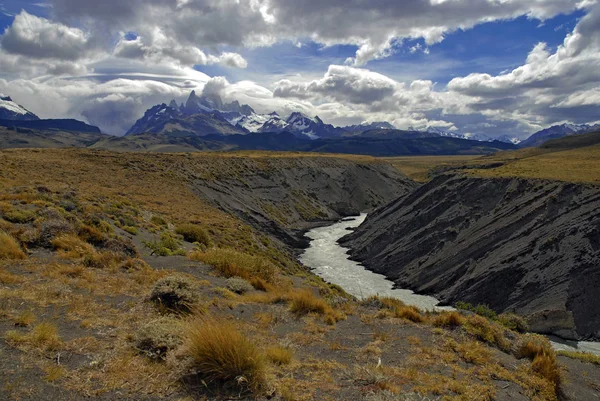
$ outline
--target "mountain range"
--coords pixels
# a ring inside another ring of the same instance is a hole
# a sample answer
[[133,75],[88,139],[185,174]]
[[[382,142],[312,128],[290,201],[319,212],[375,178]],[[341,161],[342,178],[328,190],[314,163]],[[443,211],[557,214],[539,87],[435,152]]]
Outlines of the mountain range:
[[[402,154],[409,153],[404,144],[398,148],[399,141],[434,139],[413,145],[416,153],[449,154],[443,146],[453,144],[449,147],[460,152],[487,151],[511,148],[498,143],[504,143],[521,147],[538,146],[548,140],[600,130],[600,125],[580,125],[568,124],[558,125],[539,131],[522,142],[517,138],[506,135],[500,138],[491,138],[484,135],[463,134],[457,131],[431,126],[423,130],[414,129],[400,130],[387,122],[372,122],[342,127],[337,127],[326,123],[317,116],[311,117],[297,110],[284,118],[276,112],[265,114],[257,113],[251,106],[234,101],[226,104],[218,94],[213,93],[198,95],[193,90],[185,102],[178,104],[176,100],[156,105],[148,109],[125,134],[125,138],[138,136],[134,142],[147,141],[155,145],[157,141],[182,142],[176,138],[199,137],[204,142],[210,138],[210,148],[218,147],[217,142],[226,147],[249,147],[253,149],[274,149],[285,150],[285,144],[292,150],[309,149],[317,152],[321,143],[305,144],[305,140],[333,140],[322,144],[325,148],[346,153],[350,149],[361,150],[356,144],[368,145],[371,149],[370,153],[387,153],[381,141],[393,141]],[[0,94],[0,126],[14,128],[94,133],[100,133],[100,129],[76,120],[43,120],[22,106],[16,103],[7,95]],[[457,147],[458,142],[441,141],[441,138],[468,140]],[[199,140],[190,140],[194,148],[198,148]],[[246,139],[227,137],[249,135]],[[288,132],[293,137],[276,135]],[[440,144],[432,147],[436,140]],[[275,144],[280,139],[283,144]],[[261,144],[261,139],[267,143]]]

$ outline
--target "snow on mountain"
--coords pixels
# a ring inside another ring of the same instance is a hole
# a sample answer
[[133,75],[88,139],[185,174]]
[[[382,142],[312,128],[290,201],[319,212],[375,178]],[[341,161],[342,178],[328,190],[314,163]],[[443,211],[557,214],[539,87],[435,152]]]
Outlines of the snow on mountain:
[[9,120],[39,120],[39,117],[25,109],[23,106],[19,105],[12,100],[10,96],[0,93],[0,119]]
[[343,127],[341,128],[350,134],[356,135],[367,131],[374,130],[381,130],[381,129],[385,130],[389,129],[390,130],[397,129],[393,125],[387,122],[372,122],[370,123],[364,122],[358,125],[352,125]]
[[600,130],[600,124],[593,125],[585,124],[578,125],[576,124],[563,124],[561,125],[555,125],[535,133],[519,144],[522,147],[531,147],[538,146],[549,140],[561,138],[567,136],[575,135]]

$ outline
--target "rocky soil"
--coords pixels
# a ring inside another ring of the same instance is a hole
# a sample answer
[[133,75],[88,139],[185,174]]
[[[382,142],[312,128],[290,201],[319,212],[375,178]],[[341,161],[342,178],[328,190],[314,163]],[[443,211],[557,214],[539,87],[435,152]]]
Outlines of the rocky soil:
[[351,255],[370,269],[388,276],[400,286],[410,288],[420,293],[433,294],[449,305],[459,300],[488,305],[498,312],[511,311],[527,316],[533,331],[574,339],[600,339],[600,301],[598,297],[600,280],[600,186],[553,181],[509,178],[483,179],[448,174],[440,176],[411,193],[374,212],[358,230],[343,239],[344,244],[352,249]]

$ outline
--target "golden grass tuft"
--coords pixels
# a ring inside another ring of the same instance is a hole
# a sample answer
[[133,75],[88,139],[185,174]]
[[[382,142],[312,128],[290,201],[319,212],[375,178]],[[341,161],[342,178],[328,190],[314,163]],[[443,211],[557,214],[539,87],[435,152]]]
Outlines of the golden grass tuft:
[[27,327],[34,323],[36,319],[36,317],[34,313],[30,311],[22,311],[15,319],[15,326],[20,327]]
[[273,291],[273,286],[266,282],[266,281],[259,277],[251,277],[249,281],[250,281],[250,283],[256,290],[266,292]]
[[329,311],[330,308],[326,301],[314,295],[312,291],[305,289],[291,294],[290,311],[297,315],[305,315],[310,313],[325,314]]
[[273,363],[279,365],[286,365],[290,364],[294,356],[294,352],[290,348],[281,346],[274,346],[266,349],[265,354],[268,359]]
[[433,319],[433,325],[437,327],[454,328],[459,327],[463,325],[465,321],[465,319],[460,313],[455,311],[449,312],[442,312],[436,315]]
[[79,238],[77,235],[71,234],[63,234],[53,239],[51,243],[55,249],[57,249],[62,257],[69,258],[79,258],[94,255],[96,252],[93,246]]
[[25,334],[15,331],[10,331],[6,333],[5,339],[9,342],[11,342],[17,345],[24,344],[28,344],[35,347],[46,350],[51,351],[57,350],[62,344],[56,325],[48,322],[43,322],[34,327],[31,332]]
[[268,282],[273,283],[276,277],[277,268],[270,260],[265,257],[252,255],[232,249],[224,248],[215,248],[204,252],[198,251],[190,253],[189,258],[213,266],[225,277],[240,277],[248,280],[253,277],[258,277]]
[[394,317],[405,319],[417,323],[425,322],[426,318],[420,313],[419,309],[413,306],[404,306],[394,310]]
[[525,335],[516,353],[517,358],[529,358],[532,362],[532,370],[552,384],[558,395],[562,378],[560,369],[556,359],[556,354],[548,340],[544,337],[539,335]]
[[266,374],[265,357],[252,342],[231,323],[213,318],[196,318],[185,327],[186,351],[193,361],[193,368],[205,383],[241,392],[248,391],[256,394],[262,392],[266,386]]
[[3,231],[0,231],[0,259],[25,259],[26,256],[16,239],[9,234]]

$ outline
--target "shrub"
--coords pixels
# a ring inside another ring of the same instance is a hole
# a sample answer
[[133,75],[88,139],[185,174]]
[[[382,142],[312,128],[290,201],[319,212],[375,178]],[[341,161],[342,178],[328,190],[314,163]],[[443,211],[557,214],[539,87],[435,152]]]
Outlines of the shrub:
[[122,230],[123,229],[126,232],[132,235],[138,235],[138,230],[136,227],[132,226],[123,226]]
[[466,319],[459,313],[455,311],[450,312],[443,312],[439,314],[434,317],[433,322],[434,326],[439,327],[453,328],[458,327],[463,325]]
[[181,242],[174,235],[169,232],[163,232],[161,235],[160,240],[156,241],[141,241],[145,246],[152,251],[150,255],[165,256],[182,255],[183,257],[186,253],[185,250],[181,249]]
[[193,368],[204,382],[240,392],[247,392],[260,393],[266,388],[266,374],[264,357],[253,343],[246,336],[239,332],[233,324],[223,321],[205,318],[195,320],[186,327],[186,349],[193,361]]
[[200,226],[195,224],[184,224],[177,226],[175,232],[178,234],[183,236],[184,240],[188,242],[201,244],[207,246],[210,244],[210,237],[208,233]]
[[190,312],[194,304],[199,300],[194,283],[189,278],[182,276],[169,276],[159,280],[155,285],[150,296],[150,300],[155,303],[158,307],[171,311],[180,312]]
[[300,315],[305,315],[309,313],[325,314],[329,309],[328,304],[321,298],[316,297],[311,290],[305,289],[306,290],[301,290],[291,295],[290,311],[295,314]]
[[232,277],[226,280],[226,286],[229,290],[238,294],[243,294],[250,291],[254,290],[254,287],[246,280],[242,278],[238,277]]
[[38,241],[38,245],[43,247],[48,248],[53,247],[52,240],[61,235],[71,234],[75,232],[73,225],[67,221],[63,219],[53,219],[55,218],[44,221],[41,226],[40,235]]
[[108,269],[113,267],[117,265],[121,262],[122,258],[121,256],[112,252],[92,252],[92,253],[85,255],[82,262],[85,267],[89,267],[103,269]]
[[475,315],[467,317],[464,326],[466,331],[480,340],[495,346],[503,350],[510,350],[510,345],[504,335],[504,327],[498,324],[499,323],[492,322],[482,316]]
[[26,256],[16,239],[3,231],[0,231],[0,259],[24,259]]
[[4,220],[14,223],[23,224],[33,221],[36,217],[36,213],[31,210],[20,210],[12,207],[4,212]]
[[168,224],[167,221],[163,218],[159,216],[152,216],[150,220],[151,223],[158,226],[165,226],[165,228]]
[[279,365],[285,365],[290,364],[294,356],[294,352],[290,348],[281,346],[275,346],[267,349],[265,353],[267,358],[273,363]]
[[529,326],[525,319],[517,314],[511,313],[503,313],[498,316],[498,320],[501,324],[510,329],[516,331],[520,333],[525,333],[529,331]]
[[232,277],[237,276],[248,280],[253,276],[259,277],[268,282],[271,283],[275,280],[277,268],[271,261],[264,257],[251,255],[231,249],[217,248],[204,252],[192,252],[189,257],[193,260],[199,261],[215,267],[220,273],[226,277]]
[[135,341],[136,349],[149,358],[155,360],[164,360],[168,352],[176,348],[182,344],[182,331],[179,321],[171,318],[164,317],[149,323],[144,326],[137,332]]
[[135,258],[126,258],[119,266],[119,268],[128,271],[142,271],[151,269],[149,265],[143,259]]
[[497,313],[491,309],[486,305],[480,304],[476,306],[466,302],[459,301],[455,305],[456,309],[465,310],[473,312],[481,316],[485,317],[489,319],[496,320],[497,318]]

